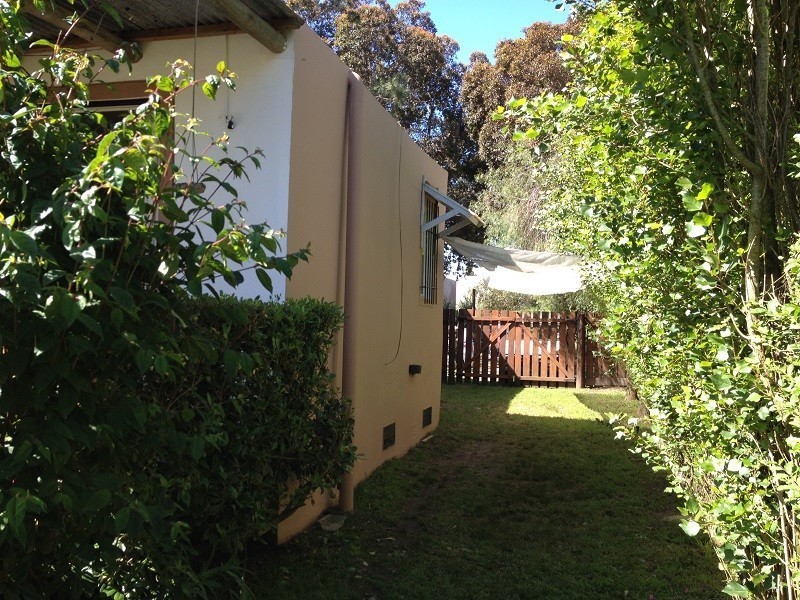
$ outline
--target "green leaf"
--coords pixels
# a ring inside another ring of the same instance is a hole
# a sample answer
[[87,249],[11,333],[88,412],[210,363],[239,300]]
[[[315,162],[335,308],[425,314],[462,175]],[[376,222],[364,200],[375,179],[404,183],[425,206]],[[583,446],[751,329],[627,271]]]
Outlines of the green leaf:
[[689,194],[683,194],[683,205],[687,212],[695,212],[701,210],[704,204],[701,201]]
[[38,256],[39,250],[37,243],[32,237],[23,231],[15,230],[10,230],[9,235],[11,241],[14,246],[21,251],[31,256]]
[[688,535],[692,537],[696,536],[701,530],[699,523],[693,520],[685,521],[680,523],[681,529]]
[[711,381],[716,388],[717,389],[724,392],[730,389],[733,385],[731,378],[727,375],[723,373],[714,372],[710,377]]
[[688,237],[693,238],[697,238],[703,236],[706,232],[706,228],[700,225],[695,224],[690,222],[691,223],[686,223],[686,232]]
[[169,93],[173,92],[175,89],[175,84],[174,80],[170,77],[166,76],[160,76],[157,78],[156,87],[160,90]]
[[696,198],[701,201],[707,199],[714,190],[714,185],[710,183],[706,182],[702,186],[700,191],[697,195]]
[[738,582],[728,582],[728,583],[722,591],[722,592],[731,596],[740,597],[751,597],[751,592],[744,586]]
[[205,443],[202,437],[196,436],[191,439],[189,444],[190,450],[190,454],[194,460],[198,460],[204,456],[205,452]]
[[273,293],[273,287],[271,278],[265,270],[258,268],[256,270],[256,275],[258,279],[262,285],[268,292]]
[[109,294],[118,304],[123,310],[133,316],[136,316],[137,310],[133,297],[127,290],[119,287],[111,287],[109,290]]
[[21,62],[18,56],[14,53],[8,50],[3,49],[2,61],[7,67],[11,69],[15,69],[21,66]]
[[27,540],[27,531],[25,527],[24,522],[27,506],[26,499],[20,495],[14,495],[5,506],[4,516],[8,521],[8,525],[11,530],[13,536],[25,547]]
[[212,228],[216,234],[219,234],[223,229],[225,225],[225,217],[223,212],[218,209],[214,209],[211,214],[211,222]]
[[103,337],[103,330],[99,322],[96,320],[83,313],[78,316],[79,322],[102,339]]
[[147,372],[153,364],[154,358],[151,352],[141,347],[134,355],[134,360],[140,372],[143,373]]
[[167,358],[164,354],[160,354],[155,357],[154,364],[154,369],[159,375],[163,375],[167,373],[169,368],[169,364]]
[[219,85],[219,80],[217,76],[208,75],[205,81],[202,85],[202,90],[205,95],[212,100],[216,99],[216,93],[218,89]]
[[223,61],[219,61],[216,66],[216,70],[219,75],[221,75],[225,72],[226,68],[226,63]]
[[688,190],[690,189],[694,186],[693,185],[691,181],[685,177],[682,177],[677,180],[676,184],[684,190]]
[[228,377],[232,378],[236,375],[238,368],[239,361],[238,360],[238,356],[236,352],[228,348],[226,348],[223,353],[223,363],[224,369]]
[[117,533],[122,533],[126,528],[130,520],[131,514],[131,507],[124,507],[117,512],[114,517],[114,522]]
[[86,501],[83,506],[84,510],[91,513],[95,513],[106,507],[111,501],[111,492],[107,489],[98,489],[93,492]]
[[28,272],[19,268],[13,272],[12,277],[15,283],[27,292],[33,295],[37,294],[42,290],[38,280],[35,276]]
[[695,225],[699,225],[703,227],[707,227],[711,225],[713,218],[712,216],[704,212],[698,212],[693,217],[692,221]]

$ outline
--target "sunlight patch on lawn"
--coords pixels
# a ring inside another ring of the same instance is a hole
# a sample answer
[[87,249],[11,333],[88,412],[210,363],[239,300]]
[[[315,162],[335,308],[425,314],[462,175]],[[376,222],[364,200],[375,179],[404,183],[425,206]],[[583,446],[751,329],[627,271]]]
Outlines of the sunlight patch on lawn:
[[601,419],[602,415],[581,403],[571,389],[525,388],[517,393],[508,405],[507,414],[547,418],[558,418],[580,420],[594,420]]

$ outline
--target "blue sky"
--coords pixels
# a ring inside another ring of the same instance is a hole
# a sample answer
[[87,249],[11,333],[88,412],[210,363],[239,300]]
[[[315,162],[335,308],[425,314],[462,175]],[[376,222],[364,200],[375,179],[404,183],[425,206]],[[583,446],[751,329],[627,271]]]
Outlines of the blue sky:
[[483,51],[492,61],[495,45],[502,39],[521,37],[523,28],[536,21],[565,22],[568,16],[567,10],[557,11],[554,3],[547,0],[426,0],[426,6],[440,34],[445,34],[455,39],[461,48],[457,58],[462,62],[468,62],[470,53],[477,50]]

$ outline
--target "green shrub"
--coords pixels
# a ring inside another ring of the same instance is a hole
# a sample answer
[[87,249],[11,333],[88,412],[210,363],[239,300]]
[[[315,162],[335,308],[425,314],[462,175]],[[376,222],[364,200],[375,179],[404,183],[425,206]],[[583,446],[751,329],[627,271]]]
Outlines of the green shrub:
[[[541,189],[549,195],[548,223],[555,237],[594,266],[590,274],[604,303],[603,338],[613,357],[624,365],[631,382],[648,409],[648,428],[637,430],[635,420],[618,429],[653,466],[668,473],[674,489],[684,500],[682,529],[689,535],[707,532],[729,581],[723,591],[731,596],[769,600],[797,598],[800,591],[800,355],[800,308],[797,297],[798,247],[788,248],[799,237],[796,210],[796,121],[784,120],[767,133],[745,80],[756,81],[764,99],[759,109],[796,113],[797,71],[783,69],[796,45],[783,46],[783,37],[766,35],[764,31],[797,32],[797,22],[759,2],[765,12],[751,11],[750,3],[654,2],[603,2],[587,15],[580,37],[563,39],[574,77],[566,96],[555,95],[532,102],[514,99],[504,110],[519,129],[516,134],[550,156],[539,167]],[[743,78],[722,78],[703,88],[706,67],[713,63],[717,73],[739,73]],[[748,49],[758,45],[766,59],[754,69]],[[721,123],[735,123],[729,146],[722,142]],[[740,156],[761,156],[755,169],[741,167]],[[711,41],[726,38],[725,54]],[[759,202],[769,197],[762,214]],[[731,145],[742,153],[734,159]]]
[[[342,400],[327,369],[327,357],[344,318],[339,306],[312,299],[292,300],[279,304],[224,297],[190,300],[186,312],[190,316],[179,343],[188,360],[175,377],[167,378],[150,372],[141,390],[151,418],[147,431],[131,440],[122,469],[134,475],[135,502],[115,515],[127,526],[117,540],[139,566],[105,583],[115,591],[136,582],[138,595],[156,594],[160,597],[194,596],[206,589],[218,598],[233,583],[249,544],[273,541],[279,522],[305,503],[311,493],[336,487],[342,474],[352,467],[356,452],[351,444],[353,421],[348,403]],[[170,532],[169,543],[132,520],[141,518],[140,505],[155,507],[162,521],[160,528]],[[235,579],[233,596],[238,596],[241,579]],[[206,577],[200,587],[189,576]]]
[[[112,128],[88,108],[88,86],[103,69],[118,69],[125,55],[102,59],[59,48],[40,60],[40,70],[31,74],[21,67],[20,55],[29,44],[18,1],[0,5],[0,386],[0,598],[25,598],[114,596],[156,598],[240,595],[238,563],[244,543],[276,528],[276,502],[283,497],[289,509],[300,500],[288,491],[286,477],[296,479],[298,497],[314,486],[329,487],[350,459],[347,412],[320,366],[340,317],[334,308],[301,303],[279,308],[242,308],[232,299],[202,309],[188,300],[214,279],[236,286],[252,268],[268,290],[271,269],[289,276],[306,249],[280,258],[278,241],[267,224],[246,224],[241,211],[246,207],[231,183],[246,175],[246,166],[258,166],[258,153],[230,156],[224,138],[210,141],[220,159],[191,155],[193,129],[180,128],[183,117],[174,113],[174,96],[197,87],[212,98],[220,85],[234,86],[223,63],[208,77],[194,78],[190,65],[178,60],[169,75],[152,78],[150,99]],[[291,326],[292,339],[280,335]]]
[[228,297],[196,299],[189,304],[193,314],[183,345],[200,349],[175,380],[163,380],[153,386],[154,400],[185,435],[190,458],[178,465],[173,460],[159,472],[181,481],[175,501],[186,505],[186,520],[203,546],[221,549],[227,554],[242,550],[246,544],[276,530],[278,523],[298,509],[314,491],[338,486],[340,476],[352,467],[355,454],[351,443],[353,422],[348,402],[342,401],[327,366],[328,356],[344,318],[340,307],[314,299],[288,300],[285,304],[244,301]]

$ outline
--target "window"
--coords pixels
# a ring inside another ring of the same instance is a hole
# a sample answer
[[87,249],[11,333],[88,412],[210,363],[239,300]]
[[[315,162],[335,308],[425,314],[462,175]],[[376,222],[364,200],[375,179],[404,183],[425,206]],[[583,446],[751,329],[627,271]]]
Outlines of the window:
[[[422,258],[421,281],[421,299],[425,305],[435,305],[438,301],[437,285],[439,277],[438,250],[438,244],[437,227],[432,227],[422,232]],[[425,193],[423,211],[423,223],[428,223],[436,219],[439,215],[437,201]]]
[[109,127],[119,121],[130,111],[134,110],[141,104],[147,101],[148,96],[147,83],[143,81],[119,82],[111,85],[101,84],[91,84],[89,93],[90,97],[89,109],[95,112],[103,113],[107,120]]
[[[474,213],[423,180],[422,192],[421,249],[422,260],[420,294],[423,303],[427,305],[438,305],[438,282],[442,274],[438,259],[439,253],[439,236],[446,237],[466,226],[471,224],[477,227],[485,227],[484,222]],[[442,231],[438,232],[438,226],[448,222],[452,223]],[[448,210],[443,214],[439,215],[439,204],[444,205]]]

